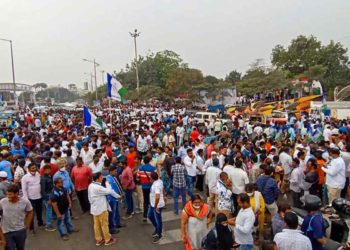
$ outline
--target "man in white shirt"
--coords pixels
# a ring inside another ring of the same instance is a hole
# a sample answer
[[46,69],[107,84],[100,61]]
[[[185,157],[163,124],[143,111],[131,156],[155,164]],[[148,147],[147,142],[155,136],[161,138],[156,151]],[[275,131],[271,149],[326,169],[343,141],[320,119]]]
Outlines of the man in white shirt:
[[176,128],[177,142],[177,146],[182,146],[185,132],[185,130],[182,124],[178,124],[180,125]]
[[263,128],[259,125],[258,125],[254,128],[253,132],[255,133],[255,137],[256,135],[257,137],[261,135],[263,132]]
[[93,174],[98,173],[96,172],[101,172],[103,167],[103,162],[100,161],[100,156],[95,154],[93,160],[94,161],[90,163],[88,167],[90,168]]
[[152,236],[153,236],[153,243],[158,243],[162,237],[162,215],[162,210],[165,205],[164,194],[164,188],[162,180],[160,180],[158,175],[156,171],[151,173],[151,177],[152,185],[150,191],[150,205],[148,215],[148,217],[153,225],[155,229],[155,231]]
[[238,197],[238,204],[241,209],[240,209],[236,218],[230,219],[228,221],[229,224],[234,226],[234,231],[235,239],[236,243],[240,244],[240,249],[249,250],[253,250],[253,240],[252,233],[254,225],[255,219],[255,215],[251,207],[250,202],[250,197],[245,193],[241,193]]
[[[241,160],[237,160],[235,163],[233,158],[230,158],[227,166],[224,167],[223,171],[227,173],[230,180],[232,184],[232,190],[233,194],[238,195],[245,192],[245,185],[249,183],[249,180],[247,172],[242,169],[242,165],[243,165]],[[232,165],[235,164],[235,167]]]
[[330,128],[330,126],[328,123],[325,127],[325,128],[323,132],[324,141],[330,141],[330,138],[332,134],[332,132]]
[[213,126],[214,124],[214,129],[215,135],[219,134],[221,130],[222,124],[219,120],[215,120]]
[[89,147],[88,143],[87,143],[83,145],[83,148],[80,153],[80,157],[82,158],[84,164],[88,166],[93,160],[94,152]]
[[284,147],[282,151],[279,156],[279,159],[283,168],[284,168],[284,171],[285,177],[289,178],[288,177],[291,171],[292,159],[291,155],[289,154],[290,150],[290,148],[288,147]]
[[203,171],[206,172],[209,167],[213,165],[213,161],[214,159],[218,159],[218,155],[217,152],[213,151],[212,151],[209,159],[206,160],[203,168]]
[[147,140],[145,136],[145,132],[142,132],[139,136],[137,140],[137,149],[138,151],[141,155],[145,155],[148,149],[148,145]]
[[193,196],[193,188],[196,181],[196,175],[197,165],[196,158],[191,148],[190,148],[188,149],[187,150],[187,155],[184,159],[184,164],[186,168],[187,172],[186,182],[187,186],[187,190],[190,197],[192,198]]
[[113,189],[108,189],[102,186],[101,184],[104,179],[100,171],[93,175],[93,182],[89,185],[88,190],[88,198],[91,206],[91,214],[93,215],[94,227],[95,238],[96,242],[96,246],[100,246],[103,244],[107,246],[111,245],[116,243],[116,239],[111,237],[111,235],[109,232],[108,221],[109,215],[108,211],[111,210],[106,196],[111,195],[116,199],[120,198],[120,195],[116,193]]
[[[23,198],[28,199],[30,202],[32,206],[35,211],[36,215],[40,215],[37,219],[39,227],[44,225],[44,223],[42,217],[42,205],[41,184],[41,180],[40,175],[35,164],[36,163],[30,163],[28,167],[28,173],[23,176],[21,180],[21,185],[23,194]],[[32,220],[30,226],[30,230],[32,230],[34,234],[35,233],[34,228],[34,220]]]
[[297,159],[296,158],[293,162],[292,166],[294,167],[291,172],[290,179],[290,188],[292,197],[293,205],[294,207],[301,208],[301,201],[300,199],[302,195],[303,182],[304,182],[305,177],[303,169],[298,163],[299,160]]
[[345,175],[345,164],[344,160],[340,157],[340,153],[339,149],[335,148],[331,148],[329,152],[329,154],[332,159],[329,165],[327,166],[322,167],[322,169],[326,174],[326,182],[328,193],[329,203],[332,204],[332,201],[340,197],[341,190],[345,187],[346,178]]
[[220,148],[219,163],[220,169],[223,169],[225,162],[226,156],[227,158],[227,146],[223,146]]
[[312,246],[310,240],[307,236],[303,235],[301,231],[297,230],[298,224],[298,218],[296,214],[292,212],[285,213],[284,220],[287,228],[285,230],[284,228],[282,232],[276,234],[274,238],[274,242],[276,243],[278,249],[281,250],[290,250],[294,249],[303,250],[312,250]]
[[208,185],[209,193],[209,205],[212,212],[213,213],[215,214],[217,209],[217,203],[218,205],[217,198],[217,183],[219,179],[220,174],[222,171],[219,167],[219,161],[218,159],[214,159],[213,161],[213,165],[209,166],[206,172],[205,181],[206,179],[206,184]]

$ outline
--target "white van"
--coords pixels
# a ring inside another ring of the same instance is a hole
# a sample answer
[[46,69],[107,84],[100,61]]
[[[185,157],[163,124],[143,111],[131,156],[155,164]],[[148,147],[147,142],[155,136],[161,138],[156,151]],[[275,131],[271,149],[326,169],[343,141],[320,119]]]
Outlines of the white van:
[[207,112],[197,112],[195,116],[194,120],[198,122],[196,123],[203,124],[206,122],[204,121],[215,121],[213,120],[218,119],[218,115],[217,113]]

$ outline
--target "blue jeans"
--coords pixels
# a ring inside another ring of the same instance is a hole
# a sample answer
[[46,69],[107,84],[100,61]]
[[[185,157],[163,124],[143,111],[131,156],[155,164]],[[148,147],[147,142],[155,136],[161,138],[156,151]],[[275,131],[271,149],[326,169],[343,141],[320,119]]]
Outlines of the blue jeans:
[[193,197],[193,190],[194,184],[196,180],[196,176],[191,176],[187,175],[186,178],[187,189],[188,193],[191,198]]
[[[61,237],[67,234],[71,234],[73,229],[73,227],[71,223],[71,219],[69,209],[66,213],[62,214],[62,218],[61,219],[57,219],[57,230],[59,233]],[[66,230],[64,227],[65,224]]]
[[173,191],[174,205],[174,213],[177,214],[178,214],[178,199],[181,194],[183,208],[185,206],[186,202],[186,187],[179,188],[177,187],[173,187]]
[[154,207],[150,206],[149,205],[148,213],[148,217],[155,228],[155,233],[160,237],[162,237],[162,219],[161,214],[162,208],[159,208],[159,214]]
[[120,218],[119,209],[119,205],[117,200],[113,200],[109,201],[109,203],[111,210],[109,213],[109,228],[110,230],[115,229],[119,226],[120,226]]
[[49,200],[45,199],[43,199],[43,201],[46,213],[45,211],[45,224],[46,228],[49,227],[51,227],[53,217],[52,216],[52,205],[50,205],[48,204]]
[[241,246],[240,244],[239,250],[252,250],[253,249],[253,245],[247,244],[242,244]]
[[125,190],[125,196],[127,208],[127,212],[125,212],[129,215],[132,214],[132,213],[134,210],[133,197],[132,196],[133,190],[127,190],[129,189]]

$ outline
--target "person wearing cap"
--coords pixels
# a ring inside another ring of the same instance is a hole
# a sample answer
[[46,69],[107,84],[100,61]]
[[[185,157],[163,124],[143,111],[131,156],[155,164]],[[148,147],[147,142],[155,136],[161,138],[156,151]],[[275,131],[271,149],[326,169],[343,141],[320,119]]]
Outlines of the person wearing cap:
[[26,156],[26,154],[24,149],[21,144],[17,141],[15,141],[12,148],[10,152],[11,152],[11,154],[15,156],[17,155],[25,158]]
[[312,246],[312,250],[323,250],[324,248],[323,246],[326,242],[325,233],[326,227],[326,223],[320,210],[322,204],[321,200],[318,196],[312,195],[305,195],[305,208],[308,212],[308,215],[305,216],[303,222],[301,226],[301,231],[310,239]]
[[8,140],[5,138],[1,138],[0,143],[0,151],[5,150],[9,151],[7,150],[9,150]]
[[8,154],[2,153],[0,153],[0,171],[5,171],[7,174],[7,180],[12,181],[13,181],[12,168],[12,164],[7,159]]
[[340,153],[339,149],[335,148],[331,148],[329,152],[329,153],[331,160],[329,164],[321,168],[326,174],[326,183],[328,194],[329,204],[331,204],[333,200],[339,198],[340,196],[341,191],[345,186],[346,179],[345,170],[345,164],[344,160],[340,157]]
[[218,155],[216,151],[212,151],[209,158],[205,161],[203,169],[204,174],[207,171],[208,167],[213,165],[213,161],[214,159],[218,159]]
[[0,171],[0,200],[6,197],[8,188],[11,184],[7,179],[7,172],[3,171]]

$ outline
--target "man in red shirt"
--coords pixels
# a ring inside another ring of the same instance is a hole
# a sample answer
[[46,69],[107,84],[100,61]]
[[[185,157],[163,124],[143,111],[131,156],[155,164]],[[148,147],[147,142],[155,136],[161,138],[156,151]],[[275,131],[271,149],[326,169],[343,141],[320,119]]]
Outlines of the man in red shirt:
[[135,165],[135,161],[137,154],[133,146],[130,146],[129,149],[128,155],[127,153],[126,156],[125,156],[127,160],[127,166],[131,168],[132,169],[134,169]]
[[71,178],[73,183],[74,184],[76,193],[80,204],[83,211],[83,213],[89,212],[90,208],[90,204],[88,198],[88,187],[91,182],[92,178],[92,172],[90,168],[88,166],[84,165],[81,157],[77,157],[76,161],[77,165],[73,167],[71,174]]
[[122,162],[122,166],[123,170],[122,174],[120,176],[120,181],[125,193],[125,196],[127,208],[126,215],[122,218],[125,220],[132,218],[132,216],[134,212],[134,205],[132,195],[133,191],[135,188],[135,184],[133,176],[132,171],[127,165],[125,162]]
[[190,135],[191,141],[194,142],[200,135],[200,134],[197,129],[197,128],[194,127]]
[[40,169],[39,172],[40,172],[40,176],[44,176],[44,165],[49,165],[51,169],[50,175],[53,176],[54,176],[54,175],[58,170],[57,165],[53,163],[51,163],[51,157],[47,156],[46,155],[43,159],[44,164],[43,165]]

